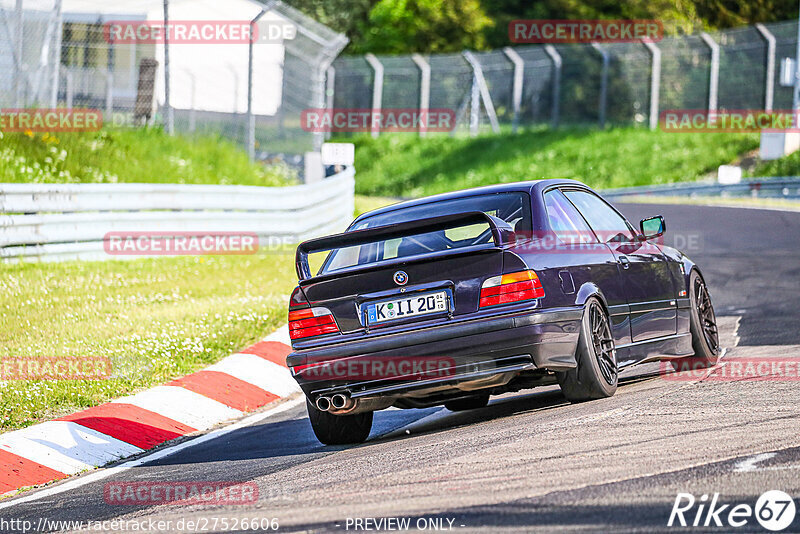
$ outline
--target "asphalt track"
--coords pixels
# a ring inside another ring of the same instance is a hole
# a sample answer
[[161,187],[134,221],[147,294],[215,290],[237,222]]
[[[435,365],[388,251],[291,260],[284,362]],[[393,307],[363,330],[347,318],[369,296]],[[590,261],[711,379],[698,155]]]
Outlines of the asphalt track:
[[[16,519],[29,521],[134,520],[147,531],[155,531],[149,520],[172,521],[169,531],[226,531],[220,520],[276,518],[281,531],[369,531],[353,525],[354,518],[409,518],[411,527],[433,519],[454,531],[707,532],[766,532],[753,518],[743,527],[666,527],[677,493],[719,495],[720,504],[754,503],[761,493],[775,488],[800,497],[800,390],[796,381],[758,381],[666,380],[653,374],[653,364],[631,372],[613,398],[575,405],[568,404],[554,387],[496,397],[487,408],[456,414],[440,408],[407,411],[390,410],[377,413],[370,441],[358,447],[323,447],[314,439],[302,404],[211,441],[72,490],[0,510],[0,523]],[[682,246],[702,268],[719,316],[727,365],[747,357],[800,356],[800,213],[691,206],[621,205],[631,220],[662,213],[667,219],[668,239]],[[105,504],[103,486],[110,481],[192,481],[255,481],[260,489],[258,503],[238,506],[122,506]],[[800,532],[799,518],[784,532]],[[201,522],[186,529],[186,520]]]

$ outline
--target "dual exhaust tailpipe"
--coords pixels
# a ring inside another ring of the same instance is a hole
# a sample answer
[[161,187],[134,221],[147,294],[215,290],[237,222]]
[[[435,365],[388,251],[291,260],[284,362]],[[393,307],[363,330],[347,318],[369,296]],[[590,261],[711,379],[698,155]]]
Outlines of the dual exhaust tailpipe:
[[317,398],[315,404],[318,410],[335,413],[336,412],[348,412],[356,406],[356,401],[346,395],[341,393],[338,393],[331,396],[321,396]]

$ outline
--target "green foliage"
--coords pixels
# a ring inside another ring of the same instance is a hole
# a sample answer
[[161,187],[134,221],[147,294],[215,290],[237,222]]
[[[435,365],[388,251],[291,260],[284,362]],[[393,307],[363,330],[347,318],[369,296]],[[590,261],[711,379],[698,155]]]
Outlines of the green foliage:
[[789,0],[540,0],[533,2],[526,0],[289,0],[290,4],[332,28],[347,35],[352,40],[345,53],[421,53],[491,49],[509,45],[508,23],[516,19],[655,19],[662,21],[668,34],[678,34],[703,29],[721,29],[760,22],[771,22],[794,19],[797,15],[797,3]]
[[749,134],[669,133],[642,129],[620,128],[603,131],[589,129],[533,130],[517,134],[486,135],[475,138],[452,138],[442,135],[421,139],[412,134],[383,135],[377,139],[361,136],[355,138],[357,167],[356,190],[361,194],[401,197],[414,197],[492,184],[544,178],[575,178],[597,188],[608,188],[665,183],[696,179],[758,146],[758,135]]
[[793,0],[693,0],[698,15],[711,27],[718,28],[725,28],[762,22],[774,22],[795,19],[798,15],[798,4]]
[[372,8],[369,17],[369,25],[363,35],[363,50],[378,53],[406,53],[414,46],[414,51],[432,52],[459,52],[468,48],[480,49],[485,48],[484,32],[492,25],[492,21],[485,14],[478,0],[382,0]]
[[109,129],[93,132],[48,134],[24,133],[0,133],[0,182],[49,183],[106,183],[127,182],[150,183],[224,184],[236,184],[274,186],[285,185],[294,179],[294,172],[284,166],[267,166],[251,163],[242,148],[219,136],[168,136],[161,129],[150,128],[146,129]]
[[398,202],[398,199],[387,197],[382,197],[359,195],[355,195],[355,215],[356,217],[366,212],[381,208]]
[[0,265],[0,358],[22,358],[109,357],[113,372],[108,380],[36,380],[0,381],[0,433],[73,412],[193,372],[257,341],[285,322],[287,296],[296,282],[291,249],[245,256],[174,257],[125,261],[48,263]]
[[793,153],[776,160],[762,162],[752,170],[751,176],[800,176],[800,150]]
[[285,2],[321,23],[336,31],[344,34],[352,40],[347,50],[348,53],[362,53],[371,51],[363,49],[363,32],[368,28],[369,14],[373,6],[377,4],[379,0],[289,0]]
[[487,44],[491,49],[509,45],[508,26],[511,21],[517,19],[656,19],[663,21],[666,31],[686,30],[693,26],[697,19],[693,3],[683,0],[626,0],[622,2],[614,0],[544,0],[533,2],[522,0],[484,0],[483,4],[487,13],[495,22],[494,28],[487,32]]

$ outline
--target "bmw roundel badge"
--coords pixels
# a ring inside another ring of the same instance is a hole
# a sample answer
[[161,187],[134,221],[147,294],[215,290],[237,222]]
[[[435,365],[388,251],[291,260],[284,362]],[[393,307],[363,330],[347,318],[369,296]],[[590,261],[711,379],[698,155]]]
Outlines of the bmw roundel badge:
[[393,278],[396,284],[397,284],[401,286],[405,285],[408,281],[408,276],[406,272],[402,271],[397,271],[396,273],[395,271]]

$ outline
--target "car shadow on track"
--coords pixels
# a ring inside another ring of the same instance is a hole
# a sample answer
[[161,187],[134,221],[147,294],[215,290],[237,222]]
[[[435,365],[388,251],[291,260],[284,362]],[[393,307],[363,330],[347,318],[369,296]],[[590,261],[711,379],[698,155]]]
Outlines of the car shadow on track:
[[524,394],[516,394],[494,398],[487,407],[460,412],[453,412],[441,407],[435,409],[435,415],[411,425],[410,429],[402,429],[374,438],[370,442],[403,439],[408,432],[416,435],[447,430],[457,427],[496,420],[525,413],[554,409],[569,404],[557,387],[549,387]]
[[[146,465],[178,465],[220,462],[237,462],[251,460],[277,459],[284,457],[296,457],[298,461],[306,461],[308,458],[298,458],[305,455],[324,454],[348,448],[348,446],[324,446],[316,439],[304,408],[300,406],[293,413],[290,419],[275,421],[267,419],[259,423],[236,430],[217,439],[191,447],[181,454],[160,459]],[[377,412],[374,419],[372,436],[380,436],[398,429],[436,412],[440,408],[429,408],[421,410],[388,410]]]
[[[348,446],[323,446],[314,436],[304,408],[300,406],[292,411],[288,417],[280,420],[267,419],[257,424],[239,429],[214,440],[196,445],[182,454],[160,459],[146,465],[178,465],[274,459],[293,457],[292,461],[306,461],[308,455],[322,455],[353,447],[367,447],[375,443],[405,438],[407,428],[412,428],[415,435],[493,420],[536,411],[548,410],[569,405],[557,386],[550,386],[531,391],[494,398],[487,407],[463,412],[451,412],[440,406],[431,408],[406,410],[383,410],[375,413],[372,432],[368,441],[362,445]],[[621,385],[649,379],[648,375],[621,379]]]
[[[445,430],[460,426],[464,426],[532,412],[550,410],[570,405],[557,386],[546,386],[520,393],[510,394],[493,398],[489,405],[483,408],[460,412],[452,412],[442,407],[434,408],[434,415],[414,424],[411,429],[401,429],[381,435],[372,437],[367,443],[397,439],[403,439],[405,434],[412,433],[416,435]],[[640,371],[628,371],[620,377],[620,387],[648,381],[658,377],[658,372],[653,373],[651,368]]]

